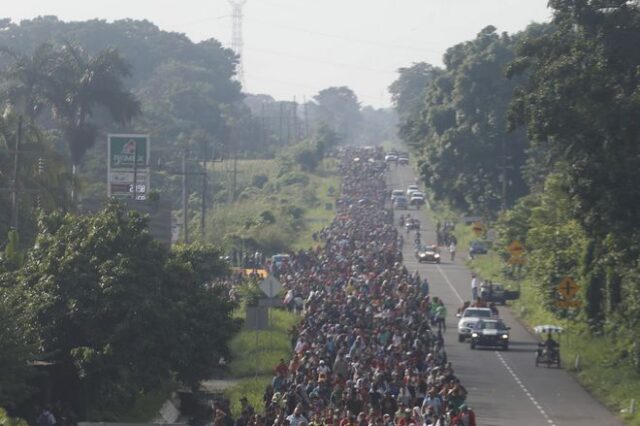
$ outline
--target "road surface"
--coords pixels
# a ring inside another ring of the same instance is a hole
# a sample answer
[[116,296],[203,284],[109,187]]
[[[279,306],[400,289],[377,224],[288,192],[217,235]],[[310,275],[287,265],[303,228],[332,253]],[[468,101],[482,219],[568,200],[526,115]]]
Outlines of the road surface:
[[[442,264],[420,264],[416,261],[413,249],[414,232],[408,237],[403,229],[405,237],[403,259],[410,272],[418,270],[421,276],[429,278],[431,295],[443,298],[448,311],[447,330],[445,337],[447,354],[456,372],[469,392],[468,404],[475,410],[479,425],[504,426],[539,426],[543,425],[560,426],[617,426],[623,424],[609,410],[583,389],[569,373],[562,369],[539,367],[534,366],[535,351],[537,347],[537,338],[520,324],[506,307],[500,307],[500,314],[507,325],[511,327],[511,343],[508,351],[498,351],[490,349],[471,350],[468,342],[458,344],[456,310],[464,300],[471,300],[471,273],[464,263],[464,259],[456,258],[455,263],[448,260],[448,251],[444,250]],[[406,189],[407,185],[415,183],[415,174],[409,166],[391,166],[388,189]],[[421,233],[423,243],[432,244],[436,242],[435,225],[428,222],[424,210],[418,211],[411,209],[411,216],[420,219],[422,226]],[[395,211],[395,221],[397,225],[401,213],[406,215],[407,211]]]

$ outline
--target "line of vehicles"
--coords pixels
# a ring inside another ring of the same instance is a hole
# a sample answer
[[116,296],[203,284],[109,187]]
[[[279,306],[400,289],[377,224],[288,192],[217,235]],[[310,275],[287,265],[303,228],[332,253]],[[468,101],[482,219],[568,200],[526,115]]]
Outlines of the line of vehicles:
[[420,190],[418,186],[412,184],[407,187],[406,191],[399,189],[395,189],[391,191],[391,201],[395,210],[407,210],[410,206],[414,207],[418,210],[426,203],[425,198],[425,194]]
[[[465,304],[456,315],[459,319],[458,326],[458,341],[462,343],[468,340],[471,351],[482,347],[497,348],[505,351],[509,349],[511,327],[507,326],[499,316],[495,303],[505,305],[507,300],[519,298],[519,292],[508,291],[503,284],[486,281],[481,284],[479,294],[479,301],[484,304],[489,304],[489,307]],[[420,220],[402,215],[400,219],[400,224],[407,232],[416,231],[416,240],[415,257],[420,264],[429,262],[438,264],[442,261],[438,245],[429,245],[420,243]],[[407,190],[395,189],[391,191],[390,199],[393,207],[398,210],[407,210],[412,206],[418,210],[426,203],[424,194],[417,185],[407,185]],[[546,342],[540,342],[535,358],[535,366],[542,365],[560,367],[561,363],[560,358],[559,345],[553,340],[550,333]],[[398,165],[405,165],[409,164],[408,154],[404,153],[389,152],[385,157],[385,163],[394,163]],[[471,257],[478,254],[486,254],[488,250],[487,246],[482,241],[476,240],[470,244],[469,253]],[[549,332],[549,326],[543,326],[545,332]]]
[[456,315],[459,319],[458,328],[458,341],[463,342],[469,338],[471,350],[481,346],[490,347],[497,347],[503,350],[508,350],[509,346],[510,330],[498,316],[496,312],[489,308],[483,307],[468,307]]

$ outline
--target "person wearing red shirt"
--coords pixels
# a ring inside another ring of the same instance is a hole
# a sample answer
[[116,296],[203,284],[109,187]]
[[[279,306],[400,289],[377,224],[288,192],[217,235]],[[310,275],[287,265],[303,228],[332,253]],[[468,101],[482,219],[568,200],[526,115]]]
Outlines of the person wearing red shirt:
[[275,370],[276,374],[284,376],[286,376],[288,372],[288,367],[284,360],[284,359],[281,358],[280,361]]
[[[461,404],[459,413],[452,420],[452,424],[457,424],[463,426],[476,426],[475,413],[465,404]],[[457,423],[454,422],[457,421]]]

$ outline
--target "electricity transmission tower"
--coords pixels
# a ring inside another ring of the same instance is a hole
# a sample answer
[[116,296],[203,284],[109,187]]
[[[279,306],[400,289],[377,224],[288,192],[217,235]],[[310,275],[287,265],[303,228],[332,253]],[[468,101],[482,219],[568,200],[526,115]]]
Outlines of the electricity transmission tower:
[[244,89],[245,86],[243,48],[244,46],[242,25],[243,27],[243,8],[247,1],[248,0],[228,0],[232,8],[232,48],[239,57],[239,61],[237,71],[237,77]]

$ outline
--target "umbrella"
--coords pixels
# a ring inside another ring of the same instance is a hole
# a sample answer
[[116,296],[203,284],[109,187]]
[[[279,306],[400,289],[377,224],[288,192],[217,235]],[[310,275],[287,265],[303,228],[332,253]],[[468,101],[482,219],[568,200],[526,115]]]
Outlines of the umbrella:
[[538,334],[559,334],[564,332],[564,328],[559,326],[553,325],[539,325],[534,327],[534,331]]

